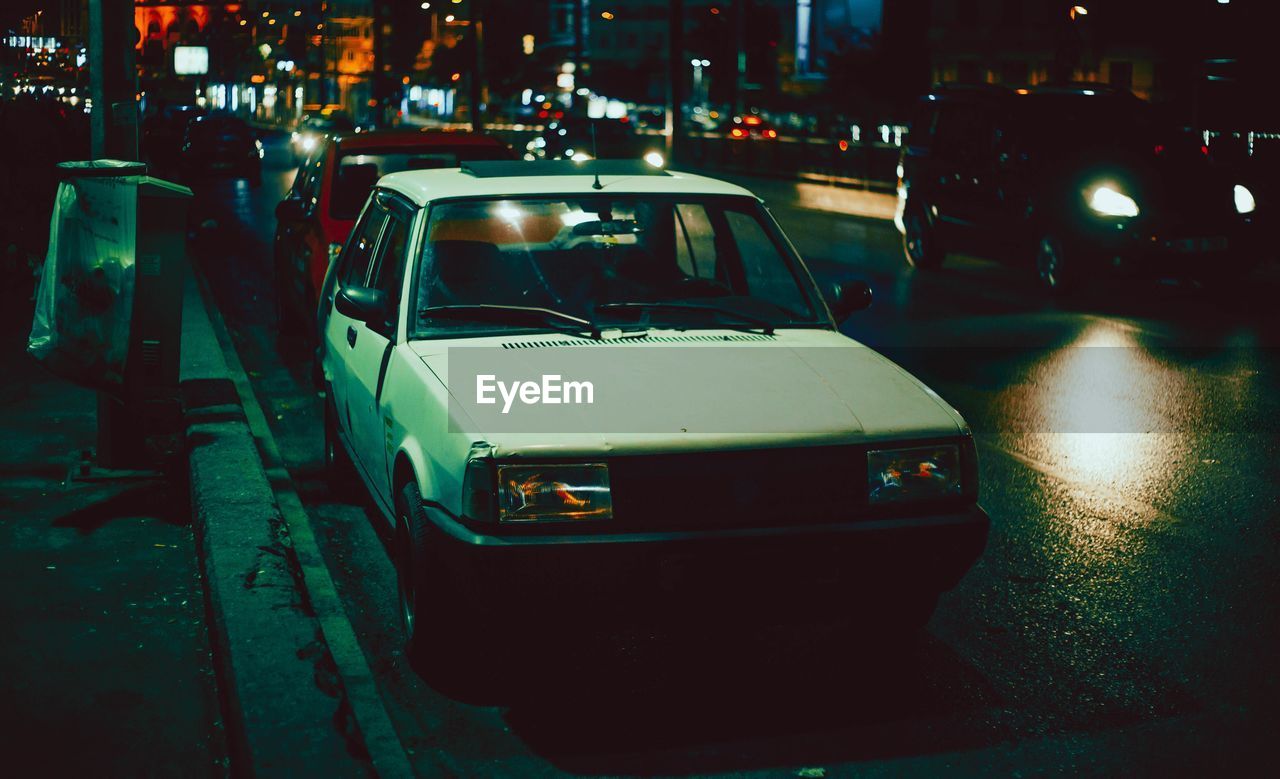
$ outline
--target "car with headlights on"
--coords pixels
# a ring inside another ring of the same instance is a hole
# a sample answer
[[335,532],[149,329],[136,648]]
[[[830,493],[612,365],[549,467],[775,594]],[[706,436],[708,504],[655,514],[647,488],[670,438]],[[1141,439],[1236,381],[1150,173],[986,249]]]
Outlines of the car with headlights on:
[[297,173],[291,189],[276,207],[277,225],[274,240],[275,299],[278,325],[285,332],[307,331],[315,321],[317,295],[329,265],[348,236],[355,220],[379,177],[398,171],[458,166],[462,161],[514,159],[514,155],[502,141],[484,134],[433,130],[406,129],[334,134],[323,139]]
[[295,164],[300,165],[308,159],[322,144],[325,137],[330,134],[355,132],[358,128],[347,113],[337,110],[330,110],[302,116],[290,137],[290,148],[293,155]]
[[1055,293],[1077,289],[1106,274],[1192,277],[1210,283],[1236,279],[1254,267],[1259,251],[1257,204],[1251,187],[1228,169],[1213,163],[1201,139],[1164,120],[1156,108],[1128,93],[1097,84],[1016,88],[996,86],[938,86],[920,101],[901,155],[897,221],[908,261],[922,271],[939,267],[951,251],[1003,260],[1034,269],[1043,287]]
[[325,459],[336,484],[354,469],[393,541],[399,608],[412,656],[451,668],[521,650],[501,637],[549,630],[551,625],[599,625],[693,609],[700,621],[824,617],[869,627],[860,640],[871,642],[924,625],[942,592],[958,582],[984,549],[990,522],[980,505],[973,433],[957,411],[898,365],[839,332],[838,323],[870,303],[870,288],[852,280],[822,292],[763,204],[747,190],[718,180],[655,168],[641,161],[467,162],[459,169],[400,172],[380,179],[324,285],[320,312],[325,405]]

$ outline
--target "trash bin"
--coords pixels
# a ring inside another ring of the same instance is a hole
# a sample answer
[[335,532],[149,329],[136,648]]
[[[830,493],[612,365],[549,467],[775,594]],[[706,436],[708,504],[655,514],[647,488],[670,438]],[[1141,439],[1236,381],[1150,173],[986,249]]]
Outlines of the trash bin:
[[29,351],[59,375],[99,391],[97,460],[105,468],[145,467],[173,448],[181,418],[178,386],[186,235],[186,211],[192,192],[185,187],[146,175],[145,164],[110,160],[59,163],[60,183],[50,230],[50,244],[38,292]]

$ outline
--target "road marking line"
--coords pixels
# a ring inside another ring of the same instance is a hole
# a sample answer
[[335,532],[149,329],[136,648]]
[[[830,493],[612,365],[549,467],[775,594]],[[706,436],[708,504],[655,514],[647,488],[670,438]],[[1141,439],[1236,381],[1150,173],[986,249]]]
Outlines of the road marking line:
[[283,520],[288,528],[310,602],[342,681],[350,706],[377,775],[389,779],[414,776],[411,765],[378,692],[377,683],[344,609],[320,550],[307,513],[294,487],[263,412],[236,352],[225,323],[202,276],[195,274],[217,338],[224,354],[230,376],[239,396],[250,431],[257,443],[267,477],[272,488]]

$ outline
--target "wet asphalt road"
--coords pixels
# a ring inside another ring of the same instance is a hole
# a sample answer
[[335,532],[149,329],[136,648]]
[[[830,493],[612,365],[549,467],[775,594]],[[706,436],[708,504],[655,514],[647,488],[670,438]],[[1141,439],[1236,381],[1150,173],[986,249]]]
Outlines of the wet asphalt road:
[[282,147],[271,143],[260,188],[223,180],[198,185],[196,255],[300,492],[399,736],[420,775],[517,776],[588,774],[886,775],[1084,773],[1194,774],[1213,768],[1261,768],[1276,726],[1280,517],[1277,495],[1280,449],[1280,317],[1274,316],[1280,273],[1262,273],[1231,293],[1208,294],[1187,285],[1123,282],[1068,306],[1045,301],[1027,272],[954,256],[942,271],[920,275],[905,266],[893,225],[794,207],[786,183],[762,183],[759,190],[818,276],[864,278],[874,287],[875,305],[848,322],[844,330],[906,366],[965,414],[978,436],[984,506],[994,521],[988,549],[976,567],[942,602],[923,639],[902,649],[852,654],[824,628],[746,628],[731,635],[659,628],[584,637],[547,655],[534,647],[511,648],[520,679],[499,701],[470,696],[443,679],[424,680],[404,661],[395,607],[395,579],[379,517],[360,499],[336,494],[321,474],[321,404],[309,387],[302,345],[278,338],[271,307],[273,208],[293,178]]

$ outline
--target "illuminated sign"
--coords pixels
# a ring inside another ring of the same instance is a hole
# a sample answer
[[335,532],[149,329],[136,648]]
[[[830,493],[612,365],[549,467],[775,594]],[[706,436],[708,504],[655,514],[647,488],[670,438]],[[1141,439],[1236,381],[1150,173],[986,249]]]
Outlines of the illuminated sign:
[[178,75],[202,75],[208,73],[208,48],[203,46],[174,46],[174,72]]

